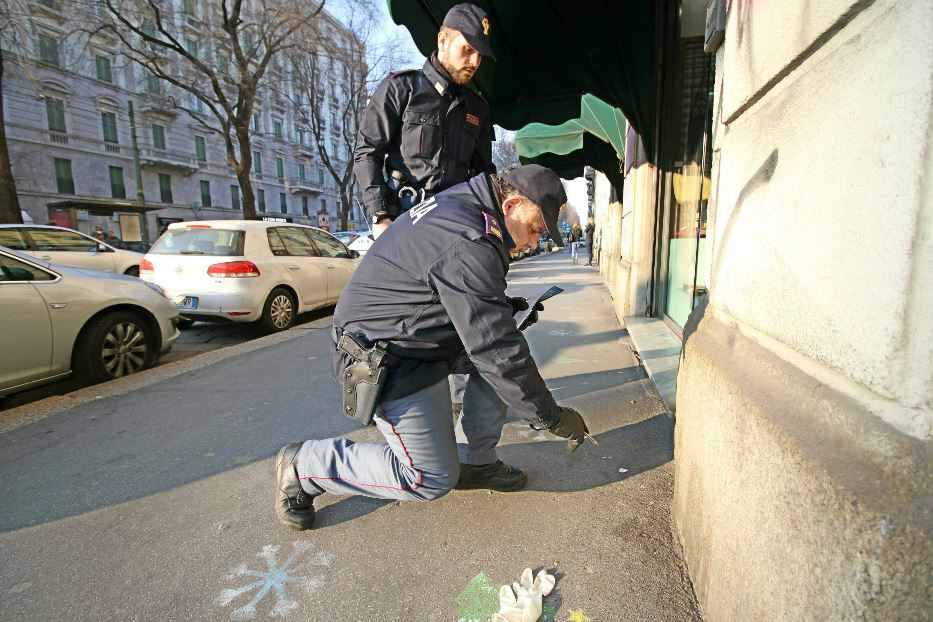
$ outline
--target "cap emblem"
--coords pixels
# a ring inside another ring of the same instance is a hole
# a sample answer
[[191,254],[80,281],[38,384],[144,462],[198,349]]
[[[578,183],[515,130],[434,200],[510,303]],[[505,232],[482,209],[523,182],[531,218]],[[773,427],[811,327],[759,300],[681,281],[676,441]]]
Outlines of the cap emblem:
[[488,17],[484,17],[482,20],[483,34],[488,37],[489,35],[490,23]]

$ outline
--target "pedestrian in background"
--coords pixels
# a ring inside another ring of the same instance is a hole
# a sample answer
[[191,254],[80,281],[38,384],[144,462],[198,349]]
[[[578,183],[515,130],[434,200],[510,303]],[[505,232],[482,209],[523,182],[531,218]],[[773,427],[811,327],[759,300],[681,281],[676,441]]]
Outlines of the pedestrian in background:
[[578,250],[579,244],[582,238],[582,231],[579,222],[575,222],[572,226],[567,238],[571,248],[571,259],[574,264],[578,262]]
[[117,236],[113,230],[108,230],[106,242],[110,245],[116,248],[121,249],[123,248],[123,244],[121,239]]
[[588,260],[587,265],[592,267],[595,232],[595,226],[593,217],[589,217],[587,220],[587,224],[584,230],[584,234],[586,242],[588,254]]

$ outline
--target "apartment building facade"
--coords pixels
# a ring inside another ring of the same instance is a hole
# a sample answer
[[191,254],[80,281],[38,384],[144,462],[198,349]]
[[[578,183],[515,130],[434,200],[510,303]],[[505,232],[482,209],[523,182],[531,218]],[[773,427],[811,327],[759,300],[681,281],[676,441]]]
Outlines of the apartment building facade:
[[[13,173],[23,214],[36,223],[54,223],[90,233],[98,226],[116,232],[130,247],[145,249],[169,223],[185,220],[232,219],[242,218],[240,189],[221,136],[205,129],[186,110],[201,111],[202,103],[129,61],[117,41],[98,34],[89,42],[74,37],[67,2],[44,0],[32,4],[29,20],[30,46],[3,50],[7,59],[3,103]],[[303,123],[286,58],[283,52],[274,57],[257,96],[251,129],[253,165],[251,175],[258,217],[315,225],[327,222],[332,231],[339,220],[340,198],[336,182],[322,162],[316,138]],[[337,134],[341,92],[334,86],[346,73],[341,60],[322,55],[320,82],[325,118],[333,120],[322,138],[338,171],[352,156]],[[207,10],[206,3],[177,0],[175,9],[188,45],[197,47],[199,18]],[[323,31],[330,37],[353,37],[340,23],[325,13]],[[350,211],[351,228],[363,221],[357,208]]]

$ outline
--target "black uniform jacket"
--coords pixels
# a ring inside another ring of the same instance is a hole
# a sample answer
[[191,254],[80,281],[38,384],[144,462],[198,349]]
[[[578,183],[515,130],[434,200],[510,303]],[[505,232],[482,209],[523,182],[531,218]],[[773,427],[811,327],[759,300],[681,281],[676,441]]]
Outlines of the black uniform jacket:
[[406,178],[406,185],[435,194],[480,173],[495,173],[491,155],[492,127],[487,102],[470,86],[461,87],[451,80],[445,71],[432,63],[433,57],[426,61],[422,69],[398,72],[383,80],[374,93],[360,123],[357,145],[354,155],[354,172],[363,191],[364,206],[368,215],[378,212],[386,212],[394,218],[399,212],[394,193],[387,188],[388,174],[383,167],[402,172]]
[[[488,175],[483,174],[447,190],[403,214],[371,246],[339,300],[334,315],[335,334],[348,330],[368,344],[381,340],[388,342],[390,372],[382,400],[398,399],[434,384],[449,374],[466,353],[481,375],[518,415],[540,426],[556,422],[557,405],[539,373],[522,333],[517,329],[505,292],[511,242]],[[338,386],[349,361],[345,354],[334,347],[334,373]]]

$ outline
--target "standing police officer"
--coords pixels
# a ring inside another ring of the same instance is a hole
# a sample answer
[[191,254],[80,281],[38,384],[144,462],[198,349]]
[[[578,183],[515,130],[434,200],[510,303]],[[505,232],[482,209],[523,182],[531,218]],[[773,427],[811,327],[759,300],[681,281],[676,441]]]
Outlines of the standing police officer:
[[357,147],[354,154],[354,172],[363,191],[363,202],[375,236],[379,236],[395,218],[428,197],[483,172],[495,173],[491,155],[492,128],[488,104],[469,83],[484,57],[495,59],[489,43],[490,23],[484,11],[473,4],[459,4],[449,10],[438,35],[438,49],[420,69],[394,73],[384,80],[375,91],[360,123]]
[[[348,284],[334,312],[335,341],[339,344],[350,338],[368,352],[386,350],[387,374],[373,419],[387,441],[382,444],[358,443],[342,438],[290,443],[279,451],[276,462],[276,512],[283,524],[305,530],[314,522],[313,498],[325,492],[407,500],[433,500],[445,494],[458,483],[459,466],[446,377],[465,351],[487,383],[515,413],[535,426],[567,439],[571,450],[583,442],[588,430],[579,412],[558,405],[545,385],[516,322],[505,294],[510,249],[534,246],[545,231],[558,238],[557,215],[566,198],[562,184],[553,172],[535,164],[514,169],[499,177],[483,174],[437,195],[404,214],[376,241]],[[335,346],[333,358],[334,376],[347,394],[356,390],[346,380],[367,354]]]

